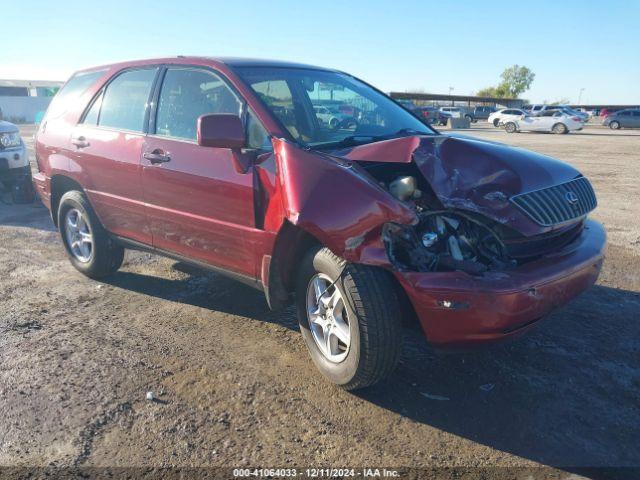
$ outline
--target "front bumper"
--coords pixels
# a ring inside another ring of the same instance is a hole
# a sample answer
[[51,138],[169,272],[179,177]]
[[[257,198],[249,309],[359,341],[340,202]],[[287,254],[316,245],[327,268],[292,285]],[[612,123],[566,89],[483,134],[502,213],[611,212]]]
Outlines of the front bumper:
[[11,180],[22,177],[26,174],[30,172],[28,158],[25,146],[21,144],[21,146],[3,149],[5,148],[0,149],[0,179],[5,182]]
[[540,319],[555,309],[565,304],[595,283],[603,263],[606,234],[602,225],[589,219],[581,236],[561,251],[505,272],[490,272],[480,277],[474,277],[463,272],[394,272],[409,297],[428,340],[433,344],[445,346],[462,346],[502,340],[522,333],[530,328]]

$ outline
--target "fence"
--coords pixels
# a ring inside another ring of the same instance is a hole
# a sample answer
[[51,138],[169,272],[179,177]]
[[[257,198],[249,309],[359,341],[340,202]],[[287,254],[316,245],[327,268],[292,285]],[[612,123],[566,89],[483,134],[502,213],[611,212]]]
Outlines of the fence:
[[0,111],[4,120],[14,123],[36,123],[43,115],[53,97],[7,96],[0,96]]

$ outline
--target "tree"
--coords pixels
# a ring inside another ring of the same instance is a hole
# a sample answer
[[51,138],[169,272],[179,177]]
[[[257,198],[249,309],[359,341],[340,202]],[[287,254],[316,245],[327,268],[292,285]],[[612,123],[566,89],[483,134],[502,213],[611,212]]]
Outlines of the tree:
[[504,70],[501,75],[502,81],[501,85],[507,90],[511,98],[515,98],[530,88],[531,84],[535,78],[535,74],[528,68],[524,66],[520,66],[516,64]]
[[503,71],[501,75],[502,81],[498,86],[492,87],[487,87],[480,90],[476,93],[479,96],[506,98],[516,98],[525,91],[528,90],[536,75],[528,68],[524,66],[514,65]]

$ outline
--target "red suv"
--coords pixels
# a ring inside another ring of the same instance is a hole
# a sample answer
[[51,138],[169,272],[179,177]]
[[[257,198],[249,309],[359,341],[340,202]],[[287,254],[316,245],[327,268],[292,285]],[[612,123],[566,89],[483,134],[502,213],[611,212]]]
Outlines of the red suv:
[[[143,249],[225,273],[264,292],[270,308],[281,308],[295,300],[301,330],[315,365],[333,382],[349,390],[373,384],[392,371],[400,354],[402,317],[417,317],[429,341],[440,346],[477,344],[519,335],[594,283],[601,267],[606,236],[601,226],[586,216],[597,204],[590,182],[571,166],[542,155],[494,143],[439,134],[381,92],[347,73],[304,65],[256,60],[179,57],[101,66],[76,73],[54,99],[37,133],[35,184],[57,227],[72,264],[92,279],[112,274],[121,266],[125,248]],[[354,121],[332,129],[317,117],[314,107],[328,101],[359,112]]]

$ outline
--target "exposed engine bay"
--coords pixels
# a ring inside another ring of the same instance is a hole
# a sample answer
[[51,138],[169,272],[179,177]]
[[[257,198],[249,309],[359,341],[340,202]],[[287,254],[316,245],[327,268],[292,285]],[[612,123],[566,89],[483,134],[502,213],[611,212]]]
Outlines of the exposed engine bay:
[[[400,201],[410,205],[416,212],[420,222],[412,226],[390,223],[383,228],[383,238],[389,258],[396,268],[402,271],[419,271],[423,272],[460,270],[473,275],[479,275],[490,270],[508,270],[531,259],[532,255],[511,255],[515,253],[510,242],[517,240],[521,246],[523,238],[503,226],[472,212],[466,212],[459,210],[449,210],[444,208],[414,165],[395,165],[391,168],[387,164],[361,164],[367,172],[375,178],[379,185]],[[565,243],[576,235],[565,238]],[[559,244],[554,242],[555,248]]]

